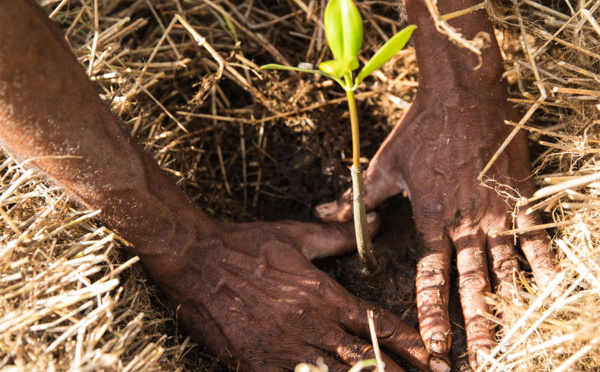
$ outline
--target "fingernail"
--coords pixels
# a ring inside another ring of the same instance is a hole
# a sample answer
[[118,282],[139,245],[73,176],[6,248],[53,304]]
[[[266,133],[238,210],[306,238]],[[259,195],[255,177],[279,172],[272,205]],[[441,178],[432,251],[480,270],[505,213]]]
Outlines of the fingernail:
[[325,216],[330,215],[334,213],[338,210],[338,206],[336,201],[335,201],[327,203],[323,204],[322,204],[316,207],[315,210],[317,215],[320,216]]
[[377,217],[377,216],[376,212],[371,212],[367,214],[367,223],[370,224],[371,224],[376,221]]
[[451,370],[451,366],[445,361],[439,358],[432,356],[430,359],[429,363],[429,367],[431,371],[438,372],[448,372]]
[[446,346],[446,339],[442,334],[438,333],[432,335],[430,343],[429,348],[432,353],[439,354],[445,354],[447,353]]

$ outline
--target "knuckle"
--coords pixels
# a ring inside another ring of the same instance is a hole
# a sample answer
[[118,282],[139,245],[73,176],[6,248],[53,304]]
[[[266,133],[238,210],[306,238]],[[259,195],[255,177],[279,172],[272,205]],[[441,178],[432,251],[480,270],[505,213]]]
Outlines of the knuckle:
[[467,198],[461,201],[458,206],[452,218],[452,225],[455,227],[467,225],[476,225],[481,220],[484,208],[483,207],[483,198],[477,195],[476,196]]
[[323,298],[331,289],[331,278],[324,273],[318,272],[315,278],[310,281],[309,284],[311,289],[319,298]]
[[380,340],[384,341],[388,339],[393,338],[396,334],[399,325],[398,318],[389,311],[383,309],[378,311],[374,312],[374,320],[377,336]]
[[465,325],[467,336],[472,340],[474,340],[474,344],[482,345],[489,342],[490,335],[492,332],[493,322],[483,316],[478,315],[467,321]]
[[414,203],[416,207],[414,212],[416,219],[424,223],[428,223],[430,221],[439,221],[441,217],[444,213],[446,208],[445,204],[439,198],[435,197],[428,196],[424,196],[419,199]]
[[514,272],[518,270],[519,266],[517,258],[511,254],[506,254],[499,257],[494,257],[493,267],[493,271],[500,281],[506,281],[512,278]]
[[532,266],[547,267],[553,267],[552,261],[554,256],[550,248],[550,241],[547,233],[543,230],[538,230],[525,233],[519,236],[519,243],[525,252],[529,262]]
[[360,356],[361,346],[355,342],[348,345],[338,350],[338,354],[339,358],[346,362],[346,363],[353,364],[361,360],[361,354]]
[[359,352],[358,355],[360,359],[358,360],[363,360],[372,358],[374,355],[374,350],[373,346],[369,344],[366,344],[361,347]]
[[468,216],[472,215],[480,209],[482,203],[481,202],[481,198],[479,197],[471,197],[462,201],[459,206],[459,210],[465,215]]
[[305,304],[301,303],[296,303],[294,304],[288,304],[284,305],[283,313],[284,313],[286,318],[293,324],[301,325],[306,324],[309,318],[310,307]]
[[425,262],[421,260],[418,265],[418,267],[416,279],[417,287],[422,290],[431,289],[440,289],[446,286],[448,282],[448,275],[445,270],[439,268],[431,267]]
[[294,323],[301,324],[305,323],[308,317],[307,314],[307,310],[303,307],[295,307],[290,313],[291,318]]
[[460,274],[459,283],[459,288],[462,295],[470,296],[472,294],[479,294],[485,292],[489,287],[489,281],[487,277],[482,270],[472,270],[467,272]]
[[511,218],[514,214],[515,209],[514,203],[507,204],[503,202],[497,202],[492,205],[488,206],[486,211],[485,222],[488,227],[488,231],[490,234],[494,234],[510,229],[512,222]]
[[[515,286],[513,282],[508,280],[501,280],[494,290],[498,294],[503,297],[509,299],[513,298],[517,295],[517,291],[519,289]],[[506,319],[507,319],[505,315],[504,317]]]

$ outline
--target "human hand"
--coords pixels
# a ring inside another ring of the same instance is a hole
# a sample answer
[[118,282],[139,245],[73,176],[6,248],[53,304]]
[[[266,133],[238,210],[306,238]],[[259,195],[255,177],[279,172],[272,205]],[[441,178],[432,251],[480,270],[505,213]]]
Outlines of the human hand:
[[[505,296],[514,293],[513,276],[519,265],[513,235],[496,235],[513,227],[522,228],[539,224],[539,215],[526,215],[526,206],[522,206],[516,215],[512,214],[516,198],[531,196],[535,189],[525,133],[519,133],[486,173],[487,181],[485,187],[476,178],[513,128],[504,124],[504,120],[518,121],[521,115],[508,101],[508,85],[502,80],[503,63],[492,25],[485,10],[471,12],[448,22],[466,39],[488,40],[479,56],[455,45],[433,22],[425,0],[403,0],[409,22],[419,26],[413,35],[419,70],[419,90],[413,105],[388,137],[373,159],[365,176],[366,207],[372,209],[391,196],[405,189],[411,200],[416,226],[421,240],[422,258],[416,271],[417,301],[421,335],[428,350],[437,355],[446,355],[450,347],[450,324],[448,309],[452,248],[456,250],[461,300],[465,322],[470,365],[475,368],[482,362],[481,353],[488,353],[494,344],[494,328],[480,313],[491,310],[485,302],[485,293],[493,290]],[[538,285],[542,287],[554,277],[555,269],[547,235],[542,229],[518,236],[518,242],[531,266]],[[337,222],[350,220],[352,213],[351,195],[349,191],[337,201],[317,207],[315,215],[323,221]],[[478,4],[478,0],[449,0],[436,4],[440,14],[449,14]]]
[[[359,360],[373,357],[366,314],[371,305],[345,291],[338,283],[312,265],[309,260],[326,255],[339,254],[355,248],[353,228],[350,224],[317,225],[288,222],[237,224],[217,224],[210,234],[197,234],[192,231],[205,231],[206,225],[194,227],[192,222],[183,231],[191,232],[185,240],[178,234],[179,248],[168,254],[142,258],[145,266],[171,304],[184,331],[195,339],[207,341],[207,347],[231,367],[246,371],[276,371],[292,369],[300,362],[316,363],[317,358],[322,357],[332,371],[346,370]],[[449,371],[449,365],[440,358],[431,356],[425,349],[418,333],[389,311],[375,310],[375,323],[379,340],[382,346],[399,354],[420,370]],[[383,356],[388,371],[403,371],[389,357]]]
[[[450,91],[443,99],[426,91],[419,93],[413,105],[385,141],[373,159],[365,175],[366,209],[373,209],[388,198],[404,190],[408,192],[421,242],[422,258],[418,266],[416,282],[418,311],[422,337],[428,350],[437,355],[446,355],[450,347],[450,323],[448,309],[452,247],[456,250],[461,299],[468,342],[469,359],[472,366],[478,366],[477,350],[488,353],[494,344],[494,327],[481,315],[482,311],[491,312],[485,301],[485,294],[493,289],[506,297],[513,292],[514,273],[519,267],[513,236],[497,236],[498,232],[539,224],[539,215],[525,213],[525,208],[520,208],[514,219],[512,213],[516,198],[531,196],[535,189],[533,181],[526,135],[520,132],[486,174],[496,183],[488,182],[488,188],[476,181],[478,175],[512,129],[504,124],[502,120],[518,118],[518,113],[507,101],[507,92],[501,89],[491,89],[484,91]],[[546,233],[539,230],[518,236],[519,244],[531,266],[538,285],[543,286],[553,278],[554,272],[553,258]],[[349,221],[353,215],[350,189],[337,201],[316,207],[315,214],[319,219],[329,222]],[[505,193],[500,196],[495,187]]]

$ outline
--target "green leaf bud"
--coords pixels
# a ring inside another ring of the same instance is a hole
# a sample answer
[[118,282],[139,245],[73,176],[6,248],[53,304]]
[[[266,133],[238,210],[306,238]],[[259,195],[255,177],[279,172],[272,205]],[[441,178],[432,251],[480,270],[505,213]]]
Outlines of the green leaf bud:
[[414,25],[410,25],[397,33],[384,44],[363,67],[356,78],[355,85],[360,84],[365,78],[385,64],[388,61],[399,51],[404,47],[410,38],[413,32],[418,27]]
[[362,46],[363,34],[362,18],[358,9],[352,0],[331,0],[326,7],[324,15],[324,22],[326,38],[333,55],[339,63],[335,64],[330,62],[325,63],[324,67],[330,69],[327,72],[335,70],[336,76],[341,77],[358,68],[358,55]]

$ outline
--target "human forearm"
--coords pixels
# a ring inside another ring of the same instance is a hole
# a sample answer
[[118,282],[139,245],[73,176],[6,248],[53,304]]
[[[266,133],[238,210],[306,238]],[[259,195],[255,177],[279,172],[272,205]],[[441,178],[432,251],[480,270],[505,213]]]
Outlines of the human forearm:
[[[137,253],[154,253],[145,251],[178,234],[176,221],[187,218],[201,218],[209,226],[210,220],[196,208],[149,156],[142,151],[120,126],[117,120],[101,100],[61,36],[47,17],[36,5],[26,1],[5,1],[0,7],[0,129],[0,142],[23,161],[27,160],[42,170],[91,208],[102,209],[101,217],[135,246]],[[181,205],[190,205],[183,211]]]
[[[448,24],[459,31],[465,39],[471,40],[483,33],[488,35],[489,39],[481,50],[481,59],[474,53],[451,42],[448,36],[438,31],[424,0],[404,0],[405,7],[409,22],[418,26],[414,33],[415,46],[420,73],[419,88],[420,94],[433,93],[450,94],[457,91],[464,93],[469,88],[485,86],[491,89],[506,91],[506,86],[501,82],[502,66],[503,62],[493,29],[484,8],[449,20]],[[480,4],[482,0],[441,0],[436,3],[441,16]]]

